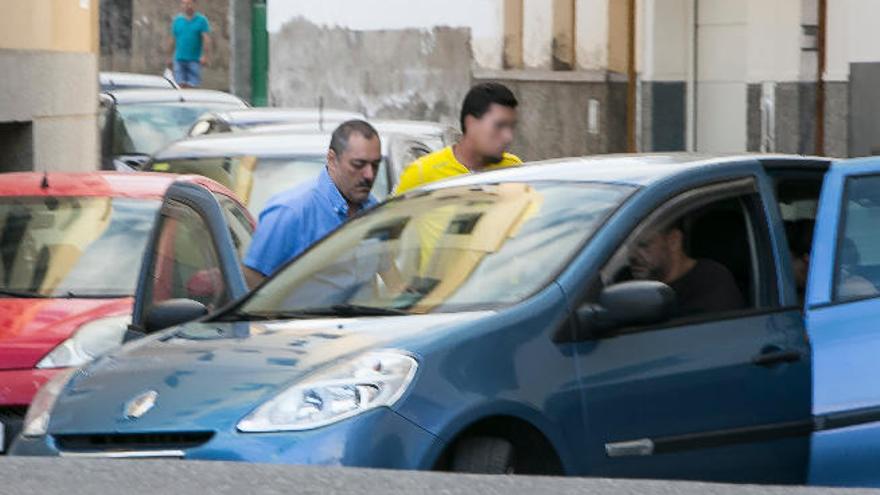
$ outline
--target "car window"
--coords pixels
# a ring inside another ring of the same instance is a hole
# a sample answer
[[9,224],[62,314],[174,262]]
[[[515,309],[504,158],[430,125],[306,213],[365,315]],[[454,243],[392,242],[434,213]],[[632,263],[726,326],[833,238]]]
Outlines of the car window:
[[155,253],[151,269],[151,282],[145,307],[149,307],[165,300],[182,298],[196,300],[213,309],[228,302],[228,297],[219,263],[219,257],[211,239],[213,238],[203,218],[188,206],[169,200],[163,207]]
[[227,223],[236,251],[238,260],[241,261],[245,256],[252,239],[254,229],[247,215],[238,205],[238,204],[226,196],[221,194],[214,194],[220,205]]
[[118,105],[114,115],[113,154],[151,154],[163,148],[172,142],[185,137],[192,126],[200,116],[208,112],[241,107],[228,103],[176,103],[137,103]]
[[0,289],[48,296],[107,297],[128,297],[134,293],[141,260],[160,205],[158,200],[100,197],[43,196],[39,197],[8,196],[0,198]]
[[361,217],[354,219],[279,272],[242,307],[242,311],[264,314],[298,310],[335,304],[350,304],[418,313],[451,312],[497,308],[516,303],[546,286],[563,269],[574,254],[603,222],[633,190],[628,185],[548,183],[516,183],[446,188],[388,202]]
[[632,280],[650,280],[663,282],[673,289],[677,297],[677,308],[674,313],[675,318],[710,318],[724,314],[767,306],[776,297],[767,281],[772,279],[773,265],[762,260],[771,260],[768,230],[756,211],[760,201],[756,193],[697,197],[692,200],[675,199],[658,209],[638,226],[601,271],[601,288]]
[[880,285],[880,238],[877,234],[880,223],[880,175],[867,177],[854,177],[847,180],[843,205],[842,224],[837,245],[835,268],[835,297],[837,301],[877,296]]

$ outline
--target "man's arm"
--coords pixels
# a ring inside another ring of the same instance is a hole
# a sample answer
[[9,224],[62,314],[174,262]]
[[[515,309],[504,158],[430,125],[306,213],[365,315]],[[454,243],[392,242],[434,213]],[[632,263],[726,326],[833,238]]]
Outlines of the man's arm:
[[203,66],[209,65],[211,49],[212,49],[211,38],[209,32],[203,32],[202,35],[203,47],[203,51],[202,56],[199,63]]
[[176,44],[175,39],[173,33],[169,37],[166,47],[167,53],[167,68],[173,68],[174,55]]
[[266,277],[261,273],[247,266],[242,265],[243,272],[246,283],[249,289],[253,289],[263,282]]

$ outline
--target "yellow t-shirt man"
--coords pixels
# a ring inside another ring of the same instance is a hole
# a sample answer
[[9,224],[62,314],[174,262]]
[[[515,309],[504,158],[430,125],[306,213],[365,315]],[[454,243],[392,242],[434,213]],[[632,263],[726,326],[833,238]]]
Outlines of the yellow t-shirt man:
[[[468,168],[457,160],[451,146],[442,149],[424,156],[415,161],[405,169],[393,195],[399,195],[427,184],[448,178],[472,173]],[[436,247],[455,214],[456,206],[444,206],[422,215],[413,222],[418,234],[420,243],[418,269],[419,275],[425,276],[428,269]],[[504,152],[501,161],[484,167],[483,171],[493,170],[521,165],[522,161],[515,155]]]
[[[451,146],[448,146],[440,150],[423,156],[411,164],[405,169],[395,190],[394,194],[399,195],[416,188],[439,180],[462,175],[470,174],[471,172],[465,165],[459,162],[455,156]],[[515,155],[508,153],[504,153],[500,162],[487,165],[482,171],[492,170],[521,165],[522,161]]]

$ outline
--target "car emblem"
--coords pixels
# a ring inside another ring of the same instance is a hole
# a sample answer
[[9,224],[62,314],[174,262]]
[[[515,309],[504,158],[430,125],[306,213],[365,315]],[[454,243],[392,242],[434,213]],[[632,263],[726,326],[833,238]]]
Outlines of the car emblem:
[[133,398],[125,404],[124,414],[127,419],[138,419],[148,412],[155,406],[158,395],[157,391],[151,390],[143,393]]

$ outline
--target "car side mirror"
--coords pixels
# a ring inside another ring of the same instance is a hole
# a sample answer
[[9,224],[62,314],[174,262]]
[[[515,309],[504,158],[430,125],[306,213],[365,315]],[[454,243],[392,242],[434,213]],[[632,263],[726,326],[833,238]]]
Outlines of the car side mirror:
[[208,308],[199,302],[188,299],[172,299],[158,303],[150,308],[147,312],[144,321],[144,333],[149,334],[174,326],[198,319],[208,314]]
[[587,304],[578,309],[577,315],[579,330],[595,338],[619,328],[641,325],[659,324],[669,320],[674,314],[677,305],[675,291],[665,283],[654,281],[629,281],[605,287],[599,295],[598,303]]

